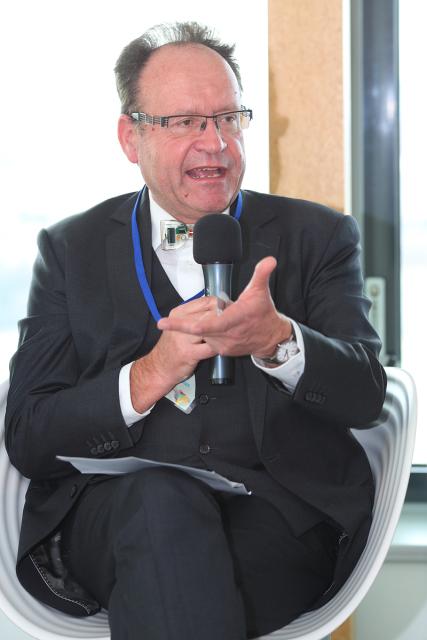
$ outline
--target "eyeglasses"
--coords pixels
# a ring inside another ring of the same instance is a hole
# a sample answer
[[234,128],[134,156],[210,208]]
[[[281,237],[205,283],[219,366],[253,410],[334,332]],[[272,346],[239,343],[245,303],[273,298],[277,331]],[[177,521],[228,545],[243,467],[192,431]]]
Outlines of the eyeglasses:
[[132,119],[143,124],[158,125],[169,130],[174,135],[181,137],[194,135],[198,135],[206,129],[208,119],[212,119],[217,129],[221,134],[228,135],[232,135],[237,133],[242,129],[248,129],[252,116],[252,110],[243,107],[241,110],[231,111],[210,116],[208,115],[193,115],[151,116],[142,112],[135,112],[128,114]]

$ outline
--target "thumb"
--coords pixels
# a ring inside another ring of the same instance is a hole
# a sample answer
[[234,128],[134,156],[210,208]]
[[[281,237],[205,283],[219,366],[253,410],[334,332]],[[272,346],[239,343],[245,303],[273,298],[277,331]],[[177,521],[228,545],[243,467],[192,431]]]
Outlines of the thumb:
[[246,288],[247,289],[254,289],[263,290],[268,289],[269,278],[271,274],[277,266],[277,262],[275,258],[271,256],[268,256],[257,263],[255,267],[254,272],[251,279]]

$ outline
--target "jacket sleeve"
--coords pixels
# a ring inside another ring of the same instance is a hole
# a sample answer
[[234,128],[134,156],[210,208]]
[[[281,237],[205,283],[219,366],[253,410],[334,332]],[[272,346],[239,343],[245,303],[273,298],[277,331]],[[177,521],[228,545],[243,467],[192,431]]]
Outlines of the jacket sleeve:
[[[299,323],[303,336],[305,348],[305,368],[293,395],[293,400],[320,418],[353,427],[364,427],[377,418],[384,402],[386,386],[386,375],[377,358],[382,344],[368,320],[370,303],[363,293],[363,280],[360,265],[359,231],[355,219],[341,214],[319,259],[315,261],[306,256],[305,262],[307,266],[304,285],[304,319]],[[281,391],[278,383],[274,386]]]
[[43,479],[70,474],[71,465],[56,460],[56,455],[83,456],[112,455],[133,445],[132,432],[126,427],[121,413],[118,394],[119,369],[105,370],[84,379],[73,339],[66,293],[65,251],[55,253],[48,231],[42,231],[38,238],[39,254],[35,263],[29,297],[27,317],[19,323],[20,335],[18,349],[11,362],[11,380],[5,420],[5,435],[6,447],[11,461],[22,474],[33,479]]

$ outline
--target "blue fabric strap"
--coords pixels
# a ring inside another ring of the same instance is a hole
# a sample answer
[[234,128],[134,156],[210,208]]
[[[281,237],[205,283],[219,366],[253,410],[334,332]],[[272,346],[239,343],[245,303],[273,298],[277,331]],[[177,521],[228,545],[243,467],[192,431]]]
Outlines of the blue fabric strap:
[[[137,221],[137,214],[143,194],[146,188],[145,185],[138,195],[133,209],[131,221],[132,237],[134,256],[134,262],[137,276],[140,287],[145,300],[156,323],[162,318],[158,309],[153,295],[147,280],[143,259],[142,250],[142,245],[139,233]],[[242,213],[242,196],[240,191],[237,198],[237,203],[234,217],[239,220]],[[204,296],[204,289],[182,303],[182,304],[198,298]]]

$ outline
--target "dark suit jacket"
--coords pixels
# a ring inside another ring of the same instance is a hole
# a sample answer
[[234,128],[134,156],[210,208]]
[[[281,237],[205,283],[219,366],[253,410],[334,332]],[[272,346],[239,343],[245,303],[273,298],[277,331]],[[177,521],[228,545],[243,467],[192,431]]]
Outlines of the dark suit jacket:
[[[40,569],[35,568],[40,542],[55,532],[89,480],[71,471],[69,465],[56,460],[55,456],[132,456],[132,447],[143,436],[144,419],[127,429],[121,413],[118,394],[118,377],[121,366],[141,354],[140,348],[149,313],[139,288],[133,262],[130,221],[136,193],[111,199],[78,216],[71,217],[41,232],[28,307],[28,317],[20,323],[20,343],[11,365],[11,382],[6,415],[6,445],[12,462],[23,475],[31,478],[23,517],[18,558],[18,574],[23,584],[39,598],[72,613],[77,613],[63,597],[60,605],[55,595],[64,585],[40,585]],[[234,269],[234,296],[246,286],[259,259],[272,254],[279,264],[271,279],[271,290],[277,309],[298,322],[304,336],[306,368],[293,394],[244,359],[251,424],[261,460],[272,476],[295,494],[339,524],[348,537],[340,552],[336,585],[343,583],[366,539],[372,502],[372,478],[365,454],[350,433],[349,427],[364,427],[379,415],[385,394],[385,375],[376,357],[381,343],[367,320],[369,303],[363,295],[359,256],[359,236],[355,220],[313,203],[244,191],[241,223],[244,251],[242,263]],[[151,256],[151,237],[143,237],[144,256]],[[146,260],[148,279],[152,260]],[[61,580],[59,563],[56,577]],[[41,556],[53,554],[45,549]],[[83,614],[96,610],[89,607]]]

